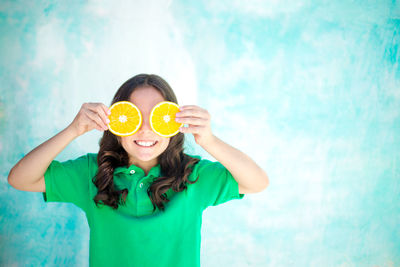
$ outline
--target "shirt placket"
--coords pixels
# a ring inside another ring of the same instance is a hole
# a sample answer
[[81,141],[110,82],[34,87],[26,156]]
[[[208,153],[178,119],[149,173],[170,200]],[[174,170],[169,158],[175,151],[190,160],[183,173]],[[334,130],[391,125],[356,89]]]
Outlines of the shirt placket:
[[153,213],[153,206],[150,198],[147,193],[147,190],[150,185],[152,177],[151,174],[145,177],[143,172],[141,171],[130,170],[129,173],[133,178],[131,189],[130,189],[133,194],[129,196],[131,197],[132,203],[135,207],[136,212],[137,216],[141,216],[146,215]]
[[158,177],[160,175],[160,171],[159,166],[154,167],[146,177],[143,170],[135,165],[132,165],[128,168],[118,168],[116,171],[118,179],[122,179],[118,181],[123,184],[129,190],[126,201],[126,205],[120,209],[129,214],[136,216],[140,216],[149,215],[153,214],[153,205],[150,198],[147,193],[148,188],[152,182],[154,177]]

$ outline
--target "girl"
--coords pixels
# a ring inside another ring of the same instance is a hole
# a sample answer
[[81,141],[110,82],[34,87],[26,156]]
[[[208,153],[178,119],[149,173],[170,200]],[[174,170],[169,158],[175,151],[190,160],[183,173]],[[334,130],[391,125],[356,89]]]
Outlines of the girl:
[[[24,156],[11,170],[8,177],[8,183],[18,190],[43,192],[44,202],[69,202],[75,204],[85,212],[90,229],[89,266],[200,266],[200,251],[202,212],[209,206],[218,205],[233,199],[242,199],[246,193],[260,192],[268,186],[268,178],[265,172],[251,159],[245,154],[223,142],[212,133],[209,112],[195,105],[182,106],[176,116],[176,121],[189,125],[180,129],[180,133],[170,138],[160,137],[151,130],[149,119],[152,108],[161,101],[177,102],[176,96],[167,82],[157,75],[140,74],[126,81],[115,94],[112,104],[118,101],[130,101],[138,107],[143,117],[142,127],[132,136],[120,137],[112,134],[107,127],[110,109],[102,103],[84,103],[71,124],[65,129]],[[94,128],[103,132],[98,153],[89,153],[76,159],[60,162],[53,159],[73,140]],[[183,153],[184,133],[192,133],[197,143],[215,158],[217,163],[193,155]]]

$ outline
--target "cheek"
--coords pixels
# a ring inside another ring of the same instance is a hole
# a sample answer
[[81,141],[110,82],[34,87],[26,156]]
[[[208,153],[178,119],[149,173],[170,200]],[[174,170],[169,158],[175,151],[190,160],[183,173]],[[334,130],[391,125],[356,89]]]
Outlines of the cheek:
[[133,141],[132,139],[125,137],[121,137],[120,142],[122,147],[125,148],[129,146]]
[[168,147],[169,143],[170,140],[166,138],[167,139],[163,139],[162,143],[163,141],[162,145],[163,143],[163,148],[164,150]]

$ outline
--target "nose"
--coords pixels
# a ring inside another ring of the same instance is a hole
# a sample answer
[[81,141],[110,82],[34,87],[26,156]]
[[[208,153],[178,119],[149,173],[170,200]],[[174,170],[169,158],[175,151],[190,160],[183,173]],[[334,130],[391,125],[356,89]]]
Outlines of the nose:
[[142,124],[139,130],[140,131],[152,131],[150,124],[150,121],[149,116],[141,116],[143,117],[142,120],[143,118]]

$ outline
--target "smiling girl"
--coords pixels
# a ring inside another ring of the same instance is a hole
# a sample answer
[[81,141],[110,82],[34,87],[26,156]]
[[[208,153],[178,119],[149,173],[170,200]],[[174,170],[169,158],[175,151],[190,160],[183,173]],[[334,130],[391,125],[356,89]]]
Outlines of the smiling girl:
[[[195,105],[181,106],[176,121],[189,126],[182,127],[177,135],[168,138],[157,135],[150,127],[149,119],[152,108],[163,100],[178,103],[174,92],[165,80],[156,75],[141,74],[133,77],[124,83],[116,93],[111,104],[121,101],[130,101],[138,107],[144,117],[141,127],[134,135],[123,137],[113,135],[108,129],[110,109],[102,103],[84,103],[71,124],[59,133],[34,149],[20,160],[11,170],[8,177],[8,183],[18,190],[37,192],[43,192],[44,202],[69,202],[75,204],[85,212],[90,229],[89,266],[200,266],[200,256],[202,212],[209,206],[215,206],[233,199],[242,199],[245,194],[260,192],[268,186],[268,176],[250,157],[227,144],[213,134],[210,125],[211,117],[207,110]],[[53,159],[74,139],[94,129],[104,132],[98,153],[88,153],[78,158],[62,162]],[[204,149],[218,161],[214,162],[184,153],[184,133],[193,134],[196,143]]]

